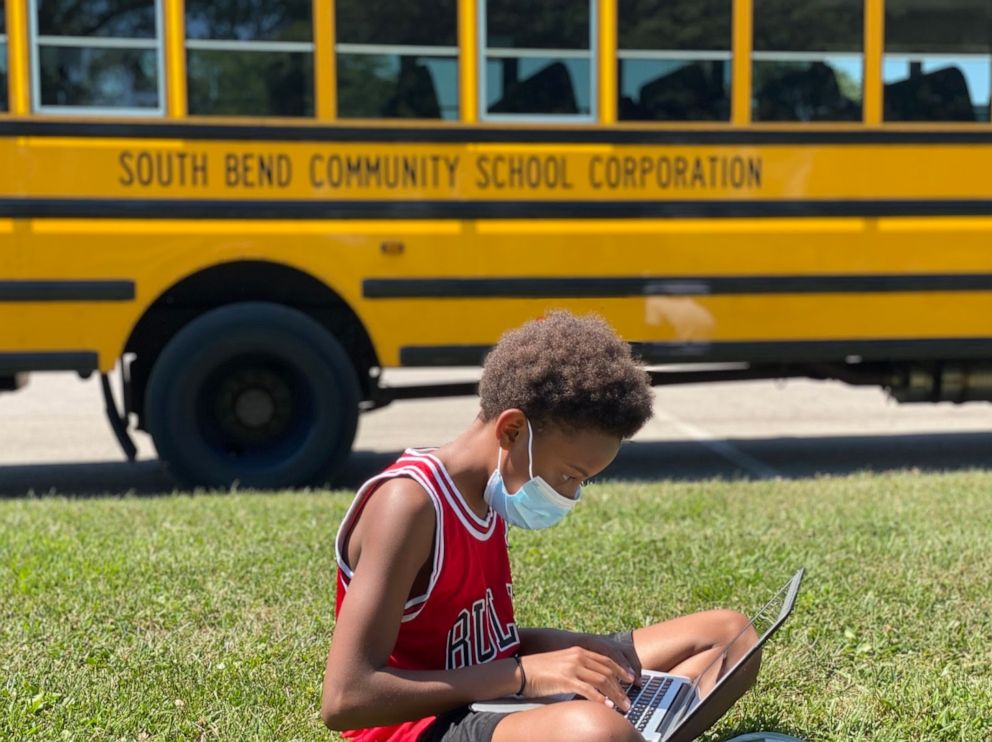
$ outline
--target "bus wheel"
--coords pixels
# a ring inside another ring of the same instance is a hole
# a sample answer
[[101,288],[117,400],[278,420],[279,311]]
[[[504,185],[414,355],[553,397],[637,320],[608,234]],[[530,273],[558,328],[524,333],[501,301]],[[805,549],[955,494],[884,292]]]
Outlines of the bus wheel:
[[145,400],[147,426],[160,456],[174,476],[185,484],[218,487],[278,488],[323,483],[348,457],[357,427],[359,390],[356,373],[343,347],[324,327],[298,310],[272,303],[244,302],[208,311],[184,327],[165,345],[150,374]]

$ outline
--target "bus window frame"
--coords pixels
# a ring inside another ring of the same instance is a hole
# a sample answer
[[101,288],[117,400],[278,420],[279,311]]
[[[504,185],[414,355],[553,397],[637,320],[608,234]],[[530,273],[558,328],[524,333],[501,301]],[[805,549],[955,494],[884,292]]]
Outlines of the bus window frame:
[[[915,129],[922,128],[959,129],[974,129],[987,130],[992,124],[992,47],[983,52],[943,51],[938,52],[918,51],[889,51],[888,0],[877,0],[878,24],[881,28],[879,42],[878,72],[879,80],[879,110],[878,114],[881,125],[888,128]],[[907,64],[933,62],[933,61],[958,62],[980,61],[990,66],[990,80],[987,100],[985,106],[986,120],[966,121],[942,119],[909,119],[887,118],[885,114],[885,88],[894,81],[886,82],[886,65],[891,62]]]
[[[276,41],[260,39],[190,38],[186,19],[186,0],[181,0],[182,28],[181,51],[184,76],[184,118],[211,122],[223,119],[242,121],[246,119],[273,120],[292,122],[311,122],[319,120],[319,113],[317,67],[319,63],[317,28],[318,17],[316,3],[310,3],[310,41]],[[264,53],[309,54],[311,65],[311,90],[313,109],[310,113],[298,116],[266,113],[190,113],[190,92],[189,51],[245,53]]]
[[[165,31],[164,0],[154,0],[156,32],[154,40],[111,37],[43,36],[37,32],[37,0],[28,0],[27,39],[30,57],[30,67],[31,113],[40,115],[91,116],[109,117],[118,116],[131,118],[136,117],[165,118],[168,106],[166,98],[167,92],[165,62]],[[40,47],[44,44],[50,46],[109,49],[156,49],[158,106],[154,108],[128,108],[89,106],[52,106],[42,104],[41,86]]]
[[[617,9],[617,32],[612,51],[616,64],[615,76],[616,82],[616,93],[613,101],[616,117],[615,124],[623,127],[678,128],[690,127],[694,128],[725,127],[733,124],[733,101],[735,80],[734,69],[734,22],[737,3],[730,0],[729,5],[730,32],[726,49],[660,49],[626,48],[621,46],[619,35],[619,3],[614,4]],[[728,111],[726,119],[625,119],[620,117],[620,100],[622,84],[619,63],[623,61],[723,62],[728,65],[729,82],[727,93]]]
[[[478,120],[485,123],[591,124],[601,124],[599,93],[601,64],[600,63],[599,0],[585,0],[589,6],[589,51],[561,49],[507,49],[499,47],[491,48],[498,53],[491,55],[487,39],[486,0],[475,0],[477,16],[477,59],[476,80]],[[541,58],[556,57],[564,59],[588,59],[590,84],[589,91],[589,113],[572,115],[546,114],[488,113],[487,108],[486,61],[489,56],[505,56]]]
[[[869,82],[869,35],[875,31],[870,18],[872,0],[861,0],[861,17],[862,27],[859,39],[861,50],[839,51],[828,51],[820,49],[787,50],[779,49],[756,49],[754,44],[756,29],[754,4],[750,2],[751,24],[751,40],[748,63],[751,107],[748,123],[752,126],[851,126],[868,126],[868,94],[867,89]],[[825,119],[812,121],[794,120],[765,120],[757,118],[755,108],[758,102],[754,81],[756,63],[804,63],[827,62],[832,60],[859,62],[861,76],[859,81],[860,95],[859,101],[860,115],[854,119]]]

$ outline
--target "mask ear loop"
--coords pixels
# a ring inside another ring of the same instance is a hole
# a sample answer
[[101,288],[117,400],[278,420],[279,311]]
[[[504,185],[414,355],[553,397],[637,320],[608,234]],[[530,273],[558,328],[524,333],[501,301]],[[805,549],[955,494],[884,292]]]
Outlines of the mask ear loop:
[[527,421],[528,429],[528,446],[529,468],[529,473],[530,479],[534,479],[533,470],[533,460],[532,447],[533,437],[531,425],[528,419]]
[[[529,468],[529,474],[531,479],[534,479],[532,465],[533,461],[532,448],[532,444],[533,436],[530,422],[527,419],[528,431],[528,446]],[[502,465],[502,454],[503,450],[501,445],[498,445],[497,454],[497,464],[496,468],[502,477],[501,467]],[[507,457],[510,455],[507,452]]]

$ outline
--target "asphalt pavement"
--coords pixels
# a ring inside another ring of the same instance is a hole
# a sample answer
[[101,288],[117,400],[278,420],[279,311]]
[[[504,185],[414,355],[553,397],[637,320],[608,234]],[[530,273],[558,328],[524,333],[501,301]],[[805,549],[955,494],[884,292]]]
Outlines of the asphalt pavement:
[[[881,389],[848,387],[838,382],[791,380],[784,382],[746,382],[656,387],[655,417],[624,447],[604,478],[648,480],[756,479],[918,468],[923,472],[992,467],[992,405],[987,403],[924,405],[899,405],[887,399]],[[0,498],[53,493],[83,495],[171,492],[176,488],[157,462],[154,446],[146,434],[135,432],[139,460],[127,463],[105,418],[98,378],[82,380],[73,374],[35,374],[27,387],[15,393],[0,393]],[[404,447],[440,445],[456,436],[476,416],[476,398],[459,398],[401,401],[362,416],[353,454],[335,485],[352,489],[394,459]],[[477,379],[478,370],[441,369],[428,371],[400,370],[385,373],[386,384],[406,384]]]

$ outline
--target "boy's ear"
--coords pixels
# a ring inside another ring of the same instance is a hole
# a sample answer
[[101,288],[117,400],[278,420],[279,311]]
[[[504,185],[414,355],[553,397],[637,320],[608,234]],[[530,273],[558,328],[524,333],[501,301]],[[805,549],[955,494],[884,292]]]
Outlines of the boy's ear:
[[527,420],[525,415],[520,409],[512,408],[503,411],[498,417],[496,423],[496,434],[500,445],[504,450],[508,450],[521,434],[526,431]]

